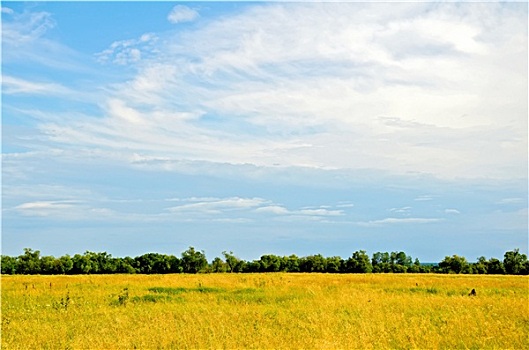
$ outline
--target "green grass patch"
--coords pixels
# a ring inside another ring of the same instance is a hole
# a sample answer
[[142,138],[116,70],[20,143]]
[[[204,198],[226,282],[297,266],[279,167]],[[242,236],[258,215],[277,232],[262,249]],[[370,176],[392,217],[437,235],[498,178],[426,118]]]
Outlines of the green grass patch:
[[194,292],[203,293],[221,293],[226,290],[222,288],[208,287],[201,286],[196,288],[175,287],[177,288],[171,287],[153,287],[148,289],[148,291],[155,293],[173,295],[184,293]]
[[172,295],[177,294],[183,293],[187,291],[189,289],[181,287],[176,288],[168,287],[153,287],[148,289],[148,291],[155,293],[160,293]]
[[135,296],[130,300],[134,303],[148,303],[165,302],[173,300],[170,296],[166,295],[158,295],[149,294],[141,296]]

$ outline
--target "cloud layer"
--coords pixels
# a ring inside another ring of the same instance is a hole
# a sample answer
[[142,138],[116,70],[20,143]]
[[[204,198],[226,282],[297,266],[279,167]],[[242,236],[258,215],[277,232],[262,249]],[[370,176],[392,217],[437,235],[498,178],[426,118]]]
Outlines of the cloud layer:
[[[142,13],[146,31],[121,30],[120,24],[69,29],[45,4],[27,8],[13,3],[2,9],[3,212],[8,246],[22,245],[24,235],[48,229],[52,237],[56,229],[83,228],[98,238],[101,226],[116,233],[118,243],[131,232],[147,231],[163,246],[177,239],[184,245],[198,237],[222,252],[220,236],[234,244],[244,241],[258,251],[290,241],[296,248],[309,241],[314,249],[328,243],[329,251],[359,243],[378,248],[390,242],[424,250],[450,248],[454,241],[476,250],[475,241],[506,251],[512,242],[526,242],[527,205],[527,5],[515,3],[276,3],[210,4],[193,7],[155,3],[157,12]],[[60,40],[68,29],[93,40],[89,56],[81,38],[70,48]],[[124,14],[144,9],[142,4],[108,3]],[[68,2],[56,6],[69,14]],[[446,232],[465,232],[465,238]]]
[[[127,65],[134,69],[134,76],[105,88],[107,92],[100,103],[101,113],[83,118],[62,116],[60,123],[41,123],[41,129],[54,142],[82,148],[89,147],[112,152],[128,149],[142,156],[175,160],[195,160],[237,164],[304,166],[326,169],[377,169],[399,174],[426,173],[445,178],[468,177],[522,178],[526,172],[527,136],[527,30],[523,12],[514,4],[378,4],[345,3],[295,4],[252,5],[248,10],[207,23],[195,29],[162,34],[146,33],[139,38],[117,41],[95,56],[99,61]],[[178,4],[167,17],[174,22],[197,19],[197,12]],[[42,14],[35,20],[30,32],[40,34],[50,26],[47,14]],[[17,93],[15,79],[6,93]],[[16,30],[8,26],[7,34]]]

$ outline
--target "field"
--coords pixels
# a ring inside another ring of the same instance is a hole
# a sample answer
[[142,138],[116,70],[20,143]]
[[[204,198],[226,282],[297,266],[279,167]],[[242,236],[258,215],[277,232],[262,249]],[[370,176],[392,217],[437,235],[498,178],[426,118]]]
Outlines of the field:
[[[434,275],[363,274],[359,275],[307,274],[279,274],[132,275],[44,276],[2,276],[2,349],[74,349],[245,348],[340,348],[348,349],[394,348],[529,349],[529,279],[522,276]],[[472,289],[476,290],[477,296],[467,295]]]

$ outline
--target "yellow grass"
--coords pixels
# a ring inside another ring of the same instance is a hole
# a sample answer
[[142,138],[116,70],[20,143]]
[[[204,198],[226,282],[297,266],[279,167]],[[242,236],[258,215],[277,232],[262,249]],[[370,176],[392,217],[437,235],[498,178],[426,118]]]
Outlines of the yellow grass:
[[[390,275],[272,274],[211,274],[207,275],[150,275],[32,276],[2,276],[2,349],[77,349],[244,348],[333,348],[351,349],[392,348],[529,349],[529,278],[521,276]],[[476,289],[477,297],[467,296],[472,287]]]

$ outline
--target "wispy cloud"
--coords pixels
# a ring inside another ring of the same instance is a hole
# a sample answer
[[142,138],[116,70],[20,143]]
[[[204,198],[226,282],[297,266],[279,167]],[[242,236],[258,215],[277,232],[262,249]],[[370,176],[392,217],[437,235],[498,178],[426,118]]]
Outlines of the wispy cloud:
[[168,208],[166,209],[172,213],[201,214],[219,214],[226,212],[237,210],[242,210],[257,207],[268,201],[260,198],[248,198],[232,197],[230,198],[192,198],[186,201],[193,202],[191,203]]
[[408,215],[410,215],[412,207],[406,206],[407,207],[396,208],[392,208],[388,211],[395,213],[407,216]]
[[457,215],[462,213],[458,210],[453,208],[448,208],[450,209],[446,209],[445,208],[444,213],[449,214],[455,214]]
[[357,222],[358,225],[363,226],[369,227],[374,226],[397,225],[404,224],[425,224],[434,223],[442,221],[442,219],[436,218],[395,218],[387,218],[378,220],[374,220],[365,222]]
[[5,74],[2,78],[2,92],[6,94],[25,94],[48,95],[58,95],[73,94],[73,91],[66,87],[62,85],[57,83],[43,82],[36,82],[14,77]]
[[271,205],[267,206],[264,206],[254,210],[259,213],[267,213],[282,216],[301,216],[320,217],[337,216],[341,216],[345,213],[341,210],[330,210],[325,208],[309,209],[290,210],[282,206],[276,205]]
[[15,207],[14,210],[21,214],[25,216],[40,216],[44,217],[49,216],[55,216],[66,217],[70,216],[73,212],[77,212],[81,203],[75,201],[66,200],[62,201],[43,201],[29,202],[21,204]]
[[100,63],[104,63],[111,62],[116,64],[123,65],[139,62],[142,58],[145,59],[157,53],[157,49],[155,44],[159,37],[152,33],[146,33],[135,39],[131,39],[116,41],[111,44],[109,48],[95,55],[97,59]]
[[[436,232],[460,223],[466,232],[512,232],[512,237],[526,237],[527,209],[523,210],[527,191],[527,10],[523,3],[456,3],[276,2],[248,4],[215,10],[215,5],[198,9],[177,5],[170,14],[160,3],[156,25],[148,18],[134,35],[114,25],[75,28],[98,46],[71,41],[79,53],[59,42],[71,23],[59,21],[71,5],[30,6],[22,13],[2,8],[3,50],[3,118],[7,118],[2,162],[4,214],[8,223],[29,222],[59,226],[65,222],[123,225],[123,232],[137,232],[143,224],[160,231],[160,242],[174,241],[174,224],[188,223],[191,239],[218,226],[246,225],[246,232],[270,232],[270,224],[297,241],[325,226],[329,236],[343,238],[350,227],[361,227],[360,232]],[[447,236],[432,235],[435,246]],[[90,46],[102,51],[85,55]],[[122,10],[131,4],[111,3]],[[37,8],[57,9],[55,15]],[[402,236],[394,239],[397,245],[407,240]],[[214,238],[208,235],[205,244],[213,244]],[[330,238],[328,244],[344,245]]]
[[178,5],[174,7],[173,8],[167,17],[168,21],[175,24],[178,23],[185,22],[189,22],[194,20],[199,17],[199,13],[195,10],[183,5]]
[[432,201],[434,198],[434,196],[430,195],[421,195],[417,197],[413,200],[418,201]]
[[43,11],[37,12],[26,11],[22,13],[15,13],[12,9],[2,7],[2,13],[10,15],[13,17],[11,21],[4,22],[2,25],[2,42],[16,47],[25,44],[29,42],[33,42],[37,39],[41,38],[48,30],[56,26],[56,23],[51,14]]
[[1,13],[9,14],[13,14],[14,12],[11,8],[5,7],[1,7]]
[[79,53],[67,46],[55,40],[51,39],[49,33],[56,29],[57,24],[51,13],[44,11],[37,11],[25,10],[21,13],[10,9],[2,12],[8,15],[2,17],[2,65],[8,65],[13,63],[20,64],[29,63],[34,70],[34,65],[41,65],[46,67],[64,71],[64,70],[77,73],[89,71],[94,74],[95,71],[89,69]]
[[[454,4],[444,4],[431,11],[428,4],[391,4],[383,7],[361,4],[295,4],[258,5],[193,30],[165,35],[161,41],[158,34],[146,34],[137,39],[117,41],[98,55],[100,61],[137,65],[138,75],[111,88],[104,105],[107,113],[95,126],[91,119],[64,122],[54,140],[82,147],[102,147],[111,151],[126,147],[143,156],[173,161],[185,159],[237,164],[305,166],[327,169],[379,169],[395,173],[429,173],[441,177],[519,177],[525,173],[519,163],[526,153],[526,140],[522,131],[526,123],[524,64],[515,64],[508,71],[500,60],[506,54],[521,63],[526,59],[519,45],[525,42],[523,17],[507,7],[503,13],[510,21],[499,21],[493,31],[482,17],[497,20],[496,5],[486,6],[476,12],[452,11]],[[408,48],[394,43],[410,41],[429,42],[431,46]],[[510,83],[501,87],[490,81]],[[510,118],[499,118],[507,111]],[[497,96],[499,90],[509,98]],[[511,101],[507,106],[496,101]],[[454,26],[461,30],[452,35]],[[332,35],[323,34],[332,29]]]
[[514,197],[512,198],[504,198],[498,201],[497,204],[518,204],[527,203],[527,199],[526,199]]

